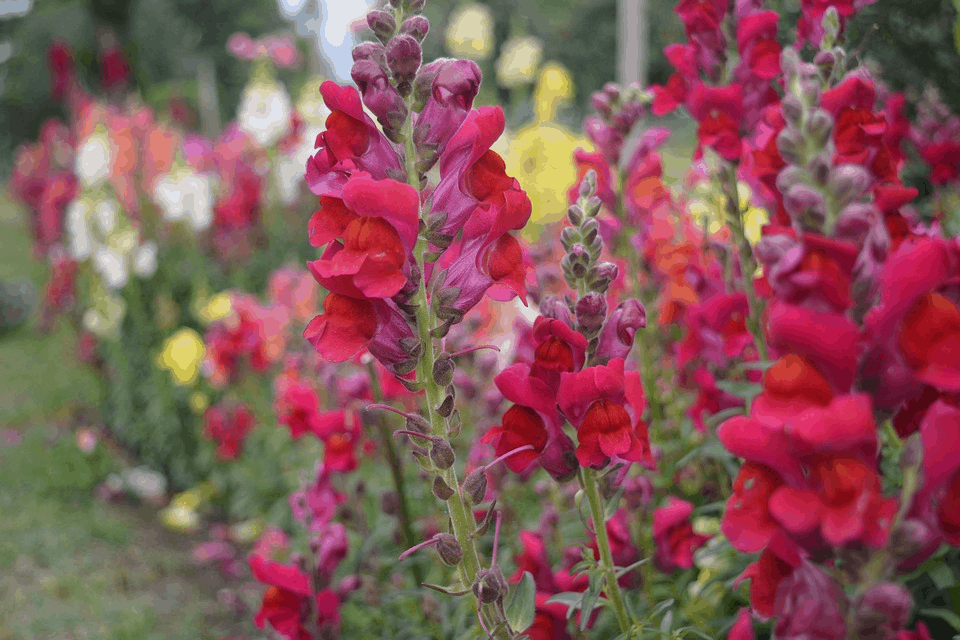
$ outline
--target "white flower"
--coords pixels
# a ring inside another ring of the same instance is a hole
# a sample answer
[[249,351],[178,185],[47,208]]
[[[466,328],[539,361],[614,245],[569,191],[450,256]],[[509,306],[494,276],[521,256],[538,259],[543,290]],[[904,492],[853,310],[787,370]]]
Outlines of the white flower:
[[111,156],[109,140],[105,135],[91,134],[81,145],[76,157],[75,172],[81,183],[86,188],[92,188],[98,186],[110,175],[111,163]]
[[276,174],[282,202],[287,205],[293,204],[296,200],[299,186],[305,177],[306,169],[306,164],[315,151],[314,145],[317,135],[324,130],[320,127],[306,127],[299,146],[291,155],[279,158],[277,163]]
[[485,5],[477,3],[468,3],[461,7],[451,15],[448,27],[445,36],[447,48],[453,55],[476,60],[485,60],[493,53],[494,37],[493,31],[494,25],[494,18],[491,9]]
[[211,187],[209,178],[189,171],[168,174],[158,181],[154,190],[154,198],[161,207],[164,218],[173,221],[185,218],[195,230],[205,229],[211,224],[213,216],[212,209]]
[[104,200],[97,205],[95,211],[100,229],[106,235],[110,234],[116,227],[117,219],[117,203],[111,200]]
[[69,239],[69,254],[75,260],[79,261],[88,257],[92,251],[92,245],[86,218],[89,208],[85,202],[78,200],[71,203],[66,212],[65,225]]
[[513,88],[532,83],[542,58],[543,48],[542,42],[534,36],[509,38],[504,44],[501,51],[501,55],[496,64],[496,68],[498,83],[505,88]]
[[96,334],[100,328],[104,323],[104,321],[100,314],[93,308],[85,310],[83,318],[83,326],[88,330]]
[[251,134],[261,147],[267,147],[280,139],[289,130],[291,110],[291,99],[282,86],[259,82],[248,86],[244,91],[239,110],[237,120],[241,129]]
[[148,241],[139,247],[136,252],[134,259],[134,270],[137,275],[143,277],[150,277],[157,269],[157,258],[158,248],[156,243],[152,241]]
[[105,247],[98,248],[94,258],[94,267],[96,271],[100,273],[104,280],[104,285],[109,289],[117,289],[122,287],[127,283],[129,276],[126,263],[124,256],[112,250]]

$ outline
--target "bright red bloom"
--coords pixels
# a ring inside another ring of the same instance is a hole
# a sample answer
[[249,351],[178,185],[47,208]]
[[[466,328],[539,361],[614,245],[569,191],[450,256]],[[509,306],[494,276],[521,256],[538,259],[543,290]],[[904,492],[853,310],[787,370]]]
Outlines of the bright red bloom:
[[897,343],[906,362],[921,380],[950,391],[960,391],[960,310],[954,302],[937,293],[928,293],[920,298],[904,316],[897,339]]
[[939,400],[928,410],[920,430],[923,447],[923,484],[916,497],[915,506],[921,510],[920,514],[933,520],[949,543],[960,547],[960,456],[956,455],[960,442],[960,409]]
[[319,400],[315,391],[306,385],[296,382],[292,382],[285,385],[278,400],[278,422],[288,427],[292,439],[297,440],[307,433],[311,433],[321,440],[325,440],[335,433],[343,430],[345,423],[345,414],[341,411],[321,412]]
[[304,330],[304,336],[317,350],[324,359],[333,362],[341,362],[345,361],[367,345],[377,332],[378,326],[377,314],[372,303],[367,300],[329,293],[324,301],[324,313],[315,317]]
[[724,159],[732,161],[739,161],[741,154],[740,122],[743,115],[743,95],[742,88],[735,84],[722,87],[711,87],[699,82],[692,89],[689,98],[689,107],[691,114],[700,124],[697,133],[699,145],[711,147]]
[[850,388],[856,372],[859,341],[860,337],[858,328],[845,314],[816,312],[800,306],[786,304],[778,301],[771,305],[768,315],[768,346],[780,354],[794,353],[811,362],[830,382],[836,389],[845,390]]
[[535,603],[536,606],[534,621],[523,635],[529,640],[572,640],[566,629],[567,625],[566,607],[560,603],[546,604],[554,593],[543,593],[537,592]]
[[114,42],[114,38],[110,35],[110,41],[113,42],[112,46],[107,46],[101,51],[99,62],[101,87],[108,90],[125,87],[131,76],[131,70],[127,59],[122,49]]
[[358,417],[354,414],[351,418],[349,427],[345,422],[328,422],[327,429],[340,427],[331,433],[329,429],[323,437],[324,447],[324,467],[332,472],[347,473],[357,469],[358,461],[356,457],[356,451],[362,437],[362,426]]
[[744,553],[756,553],[767,545],[779,527],[769,510],[769,499],[777,489],[783,485],[783,481],[778,474],[764,465],[746,462],[741,469],[734,483],[732,495],[728,500],[721,524],[721,530],[735,548]]
[[535,356],[531,368],[531,375],[540,378],[552,389],[558,389],[561,374],[581,370],[586,359],[587,339],[560,320],[538,316],[533,325],[533,338],[536,343]]
[[508,580],[512,583],[518,582],[525,572],[530,572],[533,577],[538,592],[553,594],[559,591],[554,582],[553,573],[551,568],[542,536],[538,533],[533,531],[521,531],[519,535],[522,548],[522,552],[515,557],[517,568],[515,574]]
[[829,405],[834,396],[832,388],[826,378],[807,360],[795,354],[789,354],[776,362],[765,374],[763,392],[755,398],[751,406],[751,415],[757,418],[774,424],[785,421],[812,407],[825,407]]
[[255,426],[255,420],[251,411],[244,404],[229,409],[222,407],[211,407],[204,414],[204,434],[217,444],[216,454],[219,459],[224,461],[236,459],[241,454],[244,441],[247,435]]
[[776,533],[758,560],[750,564],[734,583],[734,589],[743,579],[750,579],[750,601],[753,612],[762,619],[766,620],[774,616],[774,604],[778,586],[802,564],[800,548],[782,533]]
[[[274,630],[287,640],[309,640],[313,637],[308,626],[309,619],[311,590],[308,576],[298,568],[268,560],[254,553],[249,559],[249,564],[255,578],[270,587],[264,592],[262,604],[254,619],[255,624],[262,630],[268,622]],[[339,600],[335,592],[329,589],[324,589],[316,594],[317,625],[321,628],[330,627],[336,630],[340,625]]]
[[613,457],[632,462],[638,462],[651,469],[657,468],[650,447],[646,425],[640,418],[645,402],[639,374],[635,372],[624,373],[624,360],[614,358],[609,364],[591,367],[577,373],[562,373],[558,395],[558,401],[565,416],[577,428],[579,444],[576,455],[582,465],[600,469],[607,465]]
[[758,11],[740,19],[737,25],[737,41],[741,56],[746,60],[752,73],[758,77],[767,80],[775,78],[780,72],[780,65],[779,61],[781,48],[776,38],[779,15],[774,11]]
[[755,635],[752,624],[750,612],[749,608],[741,608],[738,614],[735,622],[728,633],[727,640],[755,640]]
[[548,434],[543,419],[532,409],[519,405],[514,405],[504,413],[500,425],[490,429],[481,441],[486,442],[495,442],[495,449],[498,457],[522,446],[530,445],[535,448],[517,454],[507,459],[505,463],[510,470],[516,473],[523,473],[535,462],[543,451],[548,441]]
[[711,537],[695,533],[689,519],[693,511],[693,504],[670,496],[665,506],[655,509],[653,513],[653,536],[656,546],[655,561],[660,571],[671,572],[677,569],[689,569],[693,567],[693,553],[709,541]]

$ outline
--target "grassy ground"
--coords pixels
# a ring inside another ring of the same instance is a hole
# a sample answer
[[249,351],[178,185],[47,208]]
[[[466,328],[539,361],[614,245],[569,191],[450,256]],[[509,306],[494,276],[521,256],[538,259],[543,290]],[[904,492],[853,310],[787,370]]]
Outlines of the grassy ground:
[[[106,504],[93,499],[93,490],[115,464],[101,447],[87,456],[75,444],[71,418],[75,406],[96,405],[101,388],[94,373],[76,362],[75,334],[65,321],[60,321],[50,337],[38,337],[30,327],[0,338],[0,640],[78,639],[201,639],[245,635],[252,638],[248,615],[236,616],[217,602],[217,592],[228,584],[213,568],[195,566],[189,554],[194,540],[167,532],[157,525],[153,508]],[[28,236],[16,209],[0,199],[0,279],[26,275],[41,287],[45,269],[30,261]]]

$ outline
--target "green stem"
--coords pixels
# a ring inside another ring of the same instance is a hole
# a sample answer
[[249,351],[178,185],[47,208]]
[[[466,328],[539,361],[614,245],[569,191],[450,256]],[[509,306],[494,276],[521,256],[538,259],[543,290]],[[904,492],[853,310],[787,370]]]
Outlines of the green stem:
[[620,630],[625,633],[630,631],[632,624],[625,608],[616,575],[616,569],[614,565],[605,524],[604,507],[599,492],[596,479],[596,472],[588,468],[581,468],[581,481],[590,506],[600,558],[601,565],[606,579],[606,597],[613,607],[617,617]]
[[[436,411],[441,402],[441,389],[433,377],[433,365],[435,358],[435,343],[429,331],[436,322],[431,312],[427,291],[425,256],[428,251],[428,244],[425,238],[419,237],[413,252],[422,276],[415,296],[411,302],[416,308],[416,326],[421,347],[421,353],[416,366],[416,381],[425,385],[426,416],[432,436],[446,437],[446,421]],[[464,554],[458,568],[458,574],[465,587],[470,588],[474,583],[480,567],[480,559],[473,537],[476,525],[471,508],[464,498],[455,467],[437,472],[454,493],[446,502],[453,533]],[[420,177],[416,167],[417,154],[413,136],[413,96],[407,99],[408,115],[404,128],[405,166],[408,184],[420,193]],[[502,619],[492,603],[482,607],[483,612],[498,622]],[[495,634],[496,638],[508,639],[510,634],[502,627]]]
[[740,206],[738,185],[735,166],[724,161],[721,177],[726,191],[728,210],[728,222],[737,244],[738,253],[744,287],[748,299],[749,313],[747,324],[754,337],[759,356],[761,361],[768,361],[768,352],[761,325],[762,305],[755,292],[753,279],[757,266],[753,256],[753,250],[746,236],[742,212]]
[[[400,525],[406,547],[412,547],[417,543],[412,526],[412,520],[405,490],[405,481],[400,458],[397,451],[392,433],[383,417],[378,415],[373,418],[384,446],[388,463],[390,467],[395,489],[398,496]],[[383,395],[372,359],[366,366],[370,380],[372,396],[376,403],[383,403]],[[417,585],[423,584],[424,579],[422,569],[419,563],[413,562],[411,566],[411,572]]]

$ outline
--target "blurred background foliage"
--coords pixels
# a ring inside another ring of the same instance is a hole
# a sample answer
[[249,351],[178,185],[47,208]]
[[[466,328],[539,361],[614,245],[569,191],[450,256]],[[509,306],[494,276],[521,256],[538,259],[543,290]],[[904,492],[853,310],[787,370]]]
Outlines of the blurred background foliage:
[[[275,0],[35,0],[29,13],[0,20],[0,178],[8,175],[15,147],[23,141],[35,139],[42,121],[61,113],[58,106],[49,99],[45,52],[52,38],[67,40],[78,54],[82,73],[93,87],[96,83],[96,33],[105,26],[116,31],[133,66],[136,85],[147,102],[161,109],[169,97],[179,96],[196,105],[196,72],[199,61],[211,62],[216,69],[222,122],[235,112],[240,93],[248,77],[248,65],[226,53],[226,42],[232,33],[247,32],[255,37],[293,27],[282,15]],[[862,57],[874,60],[892,88],[919,93],[927,82],[934,83],[951,109],[960,112],[960,59],[956,45],[957,3],[940,0],[880,0],[860,13],[849,27],[848,42]],[[577,92],[576,107],[560,119],[578,122],[588,108],[589,95],[616,77],[616,0],[485,0],[495,18],[493,57],[485,64],[488,77],[500,46],[511,36],[535,35],[544,43],[544,60],[558,60],[572,72]],[[672,71],[661,52],[666,44],[682,40],[682,26],[673,12],[673,2],[648,0],[649,83],[664,83]],[[461,0],[429,0],[426,11],[435,32],[442,33]],[[775,0],[765,3],[785,15],[789,25],[799,13],[798,0]],[[427,39],[424,58],[447,55],[442,36]],[[509,93],[488,83],[485,100],[507,102]],[[792,40],[793,33],[780,33],[783,40]]]

